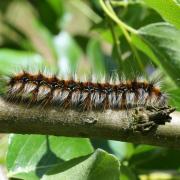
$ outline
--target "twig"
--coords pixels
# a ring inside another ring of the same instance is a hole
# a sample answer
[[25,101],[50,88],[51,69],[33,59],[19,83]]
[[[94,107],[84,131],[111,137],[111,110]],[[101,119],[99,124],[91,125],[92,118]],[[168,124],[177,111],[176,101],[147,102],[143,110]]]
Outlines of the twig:
[[150,109],[144,109],[139,110],[135,109],[128,112],[129,115],[123,111],[116,111],[108,110],[104,112],[93,111],[89,112],[79,112],[74,110],[70,110],[40,109],[36,107],[26,108],[20,105],[11,104],[7,103],[4,99],[0,98],[0,133],[38,134],[44,134],[62,136],[82,137],[110,139],[138,143],[180,148],[180,142],[179,144],[180,134],[180,123],[166,123],[166,125],[161,125],[146,132],[139,131],[140,125],[144,123],[148,125],[148,122],[162,123],[169,121],[169,115],[174,109],[168,108],[162,111],[161,110],[157,111]]

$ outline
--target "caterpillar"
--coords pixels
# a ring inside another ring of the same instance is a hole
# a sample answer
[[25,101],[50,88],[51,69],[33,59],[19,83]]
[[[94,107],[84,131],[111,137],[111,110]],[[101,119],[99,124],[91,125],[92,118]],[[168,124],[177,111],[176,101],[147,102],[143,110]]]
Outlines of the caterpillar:
[[44,107],[54,106],[60,108],[68,109],[68,108],[81,110],[85,111],[94,110],[108,110],[106,109],[120,110],[129,109],[137,107],[144,107],[148,106],[163,107],[167,105],[167,97],[165,93],[160,90],[156,83],[152,81],[150,82],[136,78],[133,80],[121,80],[116,78],[115,82],[111,79],[103,82],[97,81],[81,81],[76,79],[76,77],[66,80],[58,78],[56,75],[48,76],[40,72],[36,73],[32,73],[25,71],[23,71],[10,77],[7,83],[7,90],[6,97],[9,101],[18,102],[22,102],[26,103],[30,105],[41,105]]

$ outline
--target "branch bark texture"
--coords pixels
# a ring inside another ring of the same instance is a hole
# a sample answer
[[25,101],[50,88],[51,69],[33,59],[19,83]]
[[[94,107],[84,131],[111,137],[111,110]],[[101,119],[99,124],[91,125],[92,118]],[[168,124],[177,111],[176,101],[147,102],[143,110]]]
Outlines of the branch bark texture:
[[145,116],[149,117],[149,116],[154,117],[154,114],[151,116],[149,110],[146,110],[139,114],[137,114],[134,110],[128,112],[129,115],[123,111],[114,111],[110,110],[103,112],[94,111],[90,112],[80,112],[73,110],[67,110],[45,109],[34,107],[29,108],[22,106],[9,103],[4,100],[5,99],[0,98],[0,133],[8,133],[31,134],[41,134],[62,136],[81,137],[97,138],[117,140],[130,142],[137,143],[146,144],[169,147],[180,148],[180,122],[168,122],[164,125],[160,125],[146,132],[137,131],[133,130],[132,126],[132,122],[136,120],[141,120]]

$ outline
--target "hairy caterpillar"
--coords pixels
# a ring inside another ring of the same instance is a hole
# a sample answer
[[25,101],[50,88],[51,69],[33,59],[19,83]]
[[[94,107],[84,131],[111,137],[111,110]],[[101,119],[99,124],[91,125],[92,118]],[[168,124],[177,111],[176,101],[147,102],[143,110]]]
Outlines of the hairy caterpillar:
[[13,76],[11,76],[7,84],[8,88],[6,96],[8,100],[16,102],[24,102],[33,105],[38,104],[44,107],[49,106],[53,106],[66,109],[69,108],[83,110],[104,110],[108,109],[119,110],[130,109],[130,108],[151,106],[160,107],[164,107],[167,105],[167,101],[166,94],[160,91],[159,87],[157,87],[155,82],[149,82],[142,80],[135,79],[133,80],[120,80],[112,81],[112,80],[103,82],[79,81],[74,78],[67,80],[59,79],[56,75],[50,76],[44,75],[40,72],[34,74],[24,71]]

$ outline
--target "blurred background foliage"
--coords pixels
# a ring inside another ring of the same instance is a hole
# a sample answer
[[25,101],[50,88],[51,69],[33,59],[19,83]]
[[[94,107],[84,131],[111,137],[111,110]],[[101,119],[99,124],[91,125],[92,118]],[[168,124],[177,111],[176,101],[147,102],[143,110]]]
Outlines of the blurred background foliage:
[[[128,78],[132,78],[136,76],[154,77],[159,78],[163,81],[162,88],[166,91],[170,98],[170,104],[180,110],[180,11],[179,0],[123,0],[125,1],[81,0],[46,0],[42,1],[32,0],[7,0],[5,1],[0,1],[0,75],[6,75],[24,67],[37,68],[45,67],[55,73],[60,73],[64,75],[75,72],[80,76],[88,76],[93,73],[99,76],[103,74],[110,75],[115,72]],[[6,173],[10,177],[22,179],[121,179],[179,179],[180,158],[178,150],[107,140],[88,139],[32,135],[10,135],[9,140],[6,135],[0,135],[0,179],[5,178]],[[5,159],[7,153],[7,159]]]

